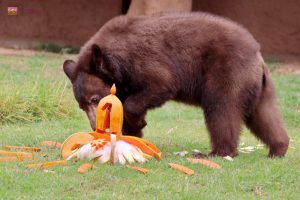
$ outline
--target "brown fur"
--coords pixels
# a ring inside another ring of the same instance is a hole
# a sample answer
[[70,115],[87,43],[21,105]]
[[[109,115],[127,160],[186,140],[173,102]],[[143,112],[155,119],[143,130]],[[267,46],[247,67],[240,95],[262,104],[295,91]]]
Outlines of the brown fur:
[[[203,108],[208,129],[211,137],[212,149],[211,155],[230,156],[236,156],[241,124],[245,123],[255,135],[270,147],[269,156],[284,156],[287,150],[289,140],[276,105],[275,92],[266,67],[261,56],[259,45],[248,31],[239,25],[227,19],[204,13],[183,14],[174,13],[144,17],[130,17],[122,16],[113,19],[103,26],[82,48],[78,62],[66,61],[63,68],[72,81],[76,98],[80,105],[88,104],[89,100],[82,101],[80,97],[89,98],[85,90],[77,88],[90,86],[96,90],[94,95],[98,95],[98,99],[106,94],[111,84],[116,83],[118,90],[117,94],[124,105],[125,116],[124,133],[142,137],[141,129],[147,124],[144,119],[147,110],[161,106],[167,101],[171,99]],[[83,75],[94,77],[98,85],[87,80],[82,83]],[[90,118],[92,126],[94,121]]]

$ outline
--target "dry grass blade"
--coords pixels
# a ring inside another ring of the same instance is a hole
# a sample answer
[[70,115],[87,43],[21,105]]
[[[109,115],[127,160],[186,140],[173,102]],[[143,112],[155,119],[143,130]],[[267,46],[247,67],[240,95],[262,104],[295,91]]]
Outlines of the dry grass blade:
[[84,174],[85,173],[92,169],[96,168],[96,166],[90,163],[85,163],[81,165],[78,169],[78,173]]
[[58,165],[63,165],[67,164],[67,161],[65,160],[57,160],[59,161],[55,161],[47,162],[39,163],[31,164],[27,165],[27,168],[33,169],[38,168],[46,168]]
[[169,163],[169,166],[173,169],[177,170],[186,174],[191,175],[195,173],[194,170],[191,169],[184,166],[173,163]]
[[59,148],[60,149],[62,145],[61,143],[53,141],[43,141],[42,143],[41,141],[41,146],[45,147],[54,148]]
[[6,145],[8,146],[4,146],[4,149],[9,150],[18,149],[28,151],[38,152],[41,151],[41,148],[35,147],[18,146],[12,146]]
[[136,171],[140,172],[144,174],[146,174],[150,171],[148,169],[140,167],[127,165],[125,166]]
[[208,160],[202,159],[191,158],[187,158],[187,160],[194,164],[198,163],[202,164],[211,168],[217,169],[221,169],[221,166],[214,162]]

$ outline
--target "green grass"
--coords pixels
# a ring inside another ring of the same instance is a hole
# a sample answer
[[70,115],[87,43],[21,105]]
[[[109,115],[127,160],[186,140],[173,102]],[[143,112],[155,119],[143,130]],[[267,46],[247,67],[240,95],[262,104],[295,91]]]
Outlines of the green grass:
[[41,54],[39,56],[29,57],[16,57],[12,58],[0,56],[0,62],[1,66],[0,71],[0,123],[4,123],[27,122],[47,120],[53,118],[63,118],[75,115],[76,110],[71,92],[67,92],[67,81],[61,74],[57,75],[58,68],[61,64],[61,60],[56,58],[46,58],[45,55]]
[[[287,156],[281,159],[267,159],[267,149],[258,150],[249,154],[241,154],[232,162],[216,158],[210,159],[222,165],[222,170],[213,170],[201,165],[192,165],[182,158],[172,154],[177,151],[198,149],[202,152],[208,152],[210,148],[208,136],[201,110],[173,102],[169,102],[161,108],[149,112],[147,116],[148,125],[145,129],[145,137],[160,147],[164,155],[162,162],[152,161],[142,166],[151,170],[146,176],[121,166],[97,165],[97,169],[83,175],[77,173],[77,168],[84,162],[71,163],[64,167],[58,166],[50,169],[55,173],[46,173],[41,170],[30,170],[25,168],[26,164],[32,162],[8,163],[0,163],[0,199],[125,199],[300,199],[300,193],[300,102],[300,77],[290,75],[272,74],[277,90],[280,106],[289,134],[292,139]],[[69,84],[61,69],[64,58],[60,56],[38,54],[32,57],[0,56],[0,147],[6,145],[15,145],[38,146],[41,141],[48,140],[63,142],[70,134],[80,131],[90,131],[89,124],[84,113],[78,109]],[[182,164],[195,170],[196,174],[192,176],[185,175],[168,168],[167,162]],[[54,160],[59,159],[59,151],[54,149],[44,149],[37,155],[40,161]],[[260,143],[244,128],[240,141],[252,146]]]
[[39,51],[43,51],[56,53],[60,53],[75,54],[79,53],[79,49],[78,47],[66,46],[63,47],[54,43],[50,43],[52,42],[48,43],[39,43],[36,47],[35,49]]

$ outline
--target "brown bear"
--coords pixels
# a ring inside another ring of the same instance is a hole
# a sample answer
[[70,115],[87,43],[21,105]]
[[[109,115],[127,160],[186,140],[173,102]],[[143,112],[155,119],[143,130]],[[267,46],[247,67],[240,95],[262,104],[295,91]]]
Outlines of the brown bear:
[[289,138],[285,129],[279,112],[276,106],[276,98],[274,88],[267,67],[262,58],[259,45],[250,33],[244,28],[236,23],[224,18],[205,13],[171,13],[149,16],[130,17],[124,16],[116,17],[105,24],[82,48],[77,62],[69,60],[65,61],[63,68],[72,83],[75,97],[82,109],[86,111],[92,127],[95,128],[95,109],[101,97],[108,94],[109,89],[114,82],[117,87],[117,95],[123,103],[125,115],[123,133],[142,137],[141,129],[146,125],[145,118],[147,110],[161,106],[168,100],[174,100],[203,108],[206,123],[210,136],[212,147],[210,155],[227,156],[236,156],[240,129],[243,123],[260,139],[270,148],[269,157],[278,156],[284,156],[288,148]]

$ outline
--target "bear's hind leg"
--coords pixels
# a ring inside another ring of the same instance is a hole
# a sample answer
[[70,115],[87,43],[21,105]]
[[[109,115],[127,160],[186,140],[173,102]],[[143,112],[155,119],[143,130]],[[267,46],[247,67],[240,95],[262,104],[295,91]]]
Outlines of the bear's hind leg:
[[268,145],[270,149],[269,153],[269,157],[273,157],[276,156],[280,157],[284,156],[288,148],[289,138],[285,129],[279,112],[276,105],[276,100],[275,91],[273,86],[270,80],[267,80],[265,87],[263,89],[262,94],[259,101],[251,115],[247,118],[246,123],[247,127],[260,139],[267,145]]

